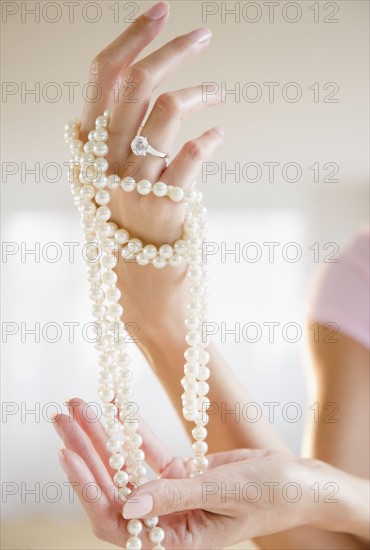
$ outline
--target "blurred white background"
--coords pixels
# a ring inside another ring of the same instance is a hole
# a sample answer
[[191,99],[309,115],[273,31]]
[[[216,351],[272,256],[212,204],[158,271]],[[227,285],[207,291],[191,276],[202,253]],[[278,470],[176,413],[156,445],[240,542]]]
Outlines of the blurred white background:
[[[367,1],[297,2],[299,21],[289,2],[278,2],[272,21],[265,3],[257,2],[260,12],[248,2],[172,1],[170,22],[148,51],[173,37],[203,25],[213,30],[213,42],[203,56],[170,78],[157,93],[205,82],[224,83],[228,90],[257,82],[258,88],[249,87],[249,100],[228,93],[223,104],[185,120],[172,154],[186,141],[217,124],[225,129],[226,140],[212,160],[216,175],[198,177],[209,211],[210,239],[218,250],[210,258],[213,303],[210,321],[230,327],[257,322],[262,329],[261,339],[255,343],[229,335],[221,342],[221,330],[215,335],[225,356],[262,410],[268,412],[264,402],[278,402],[274,425],[295,452],[299,452],[303,425],[311,403],[307,390],[304,334],[293,344],[282,337],[282,326],[293,322],[304,331],[307,291],[313,272],[323,265],[326,243],[334,243],[339,252],[360,226],[368,222],[368,7]],[[66,2],[41,2],[40,22],[23,8],[35,9],[36,2],[2,2],[2,274],[2,459],[4,548],[102,548],[108,546],[89,538],[87,526],[70,538],[63,530],[83,514],[77,504],[71,505],[67,485],[57,459],[57,439],[47,415],[71,396],[80,396],[89,401],[96,401],[96,351],[83,339],[83,327],[91,321],[81,249],[77,246],[73,263],[69,261],[67,243],[80,242],[80,228],[64,173],[54,169],[69,159],[63,140],[63,124],[82,110],[82,88],[87,81],[88,67],[93,56],[128,25],[123,20],[138,8],[142,13],[150,2],[76,2],[74,21],[69,23]],[[182,427],[160,385],[138,352],[134,351],[136,397],[143,415],[176,456],[190,453]],[[256,242],[262,252],[261,260],[253,262],[253,249],[238,263],[231,254],[222,262],[221,249]],[[255,184],[253,168],[237,183],[232,173],[223,177],[223,170],[232,170],[235,164],[257,163],[263,173]],[[298,422],[287,422],[282,409],[288,402],[296,402],[304,414]],[[302,172],[298,182],[285,181],[282,166],[294,162]],[[281,93],[285,84],[295,82],[303,97],[294,103]],[[281,251],[291,241],[302,254],[300,261],[290,263]],[[323,181],[333,169],[325,163],[338,164],[337,182]],[[267,322],[278,322],[274,343],[269,342]],[[267,163],[279,162],[273,182],[269,182]],[[40,323],[40,341],[23,331]],[[40,245],[40,261],[21,252]],[[277,242],[274,263],[269,261],[267,242]],[[269,101],[267,82],[276,82],[274,102]],[[73,102],[68,99],[68,81],[77,83]],[[66,323],[77,323],[72,344]],[[56,334],[49,322],[60,325],[59,341],[51,343]],[[39,98],[24,92],[41,86]],[[34,533],[31,528],[41,520],[44,531]],[[255,89],[263,91],[258,102],[251,101]],[[39,502],[26,492],[36,486]],[[100,12],[99,22],[84,21],[82,14],[91,19]],[[53,89],[61,91],[61,97],[51,102]],[[315,181],[313,166],[319,166],[319,181]],[[57,242],[57,249],[44,247],[49,242]],[[52,262],[56,250],[62,253],[58,261]],[[225,9],[236,9],[236,14],[225,14]],[[55,526],[51,539],[47,525]],[[118,8],[120,23],[114,20]],[[36,177],[26,171],[36,169]],[[251,327],[248,339],[255,337]],[[330,96],[338,102],[326,102]]]

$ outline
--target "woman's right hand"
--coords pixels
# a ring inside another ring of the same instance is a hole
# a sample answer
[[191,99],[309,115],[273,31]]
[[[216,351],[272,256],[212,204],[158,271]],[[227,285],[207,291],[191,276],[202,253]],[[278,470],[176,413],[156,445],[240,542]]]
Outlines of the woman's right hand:
[[[160,33],[168,18],[169,5],[161,1],[138,18],[127,30],[95,57],[90,69],[90,81],[94,81],[103,92],[100,101],[85,104],[81,120],[81,136],[85,141],[89,131],[94,128],[95,119],[107,109],[111,112],[108,143],[109,151],[107,156],[111,169],[121,177],[132,176],[137,180],[148,179],[153,183],[160,181],[186,189],[190,188],[203,163],[223,140],[222,129],[214,128],[186,143],[167,167],[163,159],[151,155],[135,156],[129,146],[146,118],[142,133],[153,147],[164,152],[170,151],[183,119],[207,106],[218,104],[221,99],[219,95],[204,96],[202,84],[161,94],[155,101],[152,109],[148,112],[148,107],[158,86],[187,63],[200,55],[210,43],[211,33],[207,28],[197,29],[185,35],[179,36],[139,61],[135,57]],[[177,314],[179,319],[183,319],[186,296],[185,266],[159,270],[150,265],[144,267],[120,259],[117,268],[118,284],[123,293],[124,321],[139,324],[139,341],[146,330],[157,330],[163,320],[165,324]],[[181,237],[184,214],[183,203],[174,203],[168,197],[160,198],[153,195],[141,196],[135,191],[128,193],[116,188],[111,193],[112,199],[110,205],[113,221],[146,244],[172,243]],[[116,81],[120,82],[119,101],[113,100]]]

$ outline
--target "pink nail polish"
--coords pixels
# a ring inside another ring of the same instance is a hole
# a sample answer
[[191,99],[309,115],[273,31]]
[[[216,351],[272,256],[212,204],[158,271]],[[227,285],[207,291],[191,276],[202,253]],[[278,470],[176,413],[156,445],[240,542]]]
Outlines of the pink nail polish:
[[140,518],[150,513],[153,508],[153,496],[149,493],[145,493],[143,494],[137,494],[127,501],[123,509],[123,515],[124,519]]
[[210,29],[206,28],[199,28],[190,32],[189,35],[193,40],[199,43],[202,43],[208,40],[209,40],[212,35],[212,33]]
[[158,20],[162,17],[167,13],[169,9],[169,5],[165,2],[160,2],[151,7],[148,11],[143,14],[150,19],[154,20]]

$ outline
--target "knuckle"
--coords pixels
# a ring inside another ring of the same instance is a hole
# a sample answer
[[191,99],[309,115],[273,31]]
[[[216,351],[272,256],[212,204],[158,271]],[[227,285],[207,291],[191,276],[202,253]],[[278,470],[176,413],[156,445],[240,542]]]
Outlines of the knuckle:
[[159,96],[156,102],[156,107],[166,115],[172,116],[180,113],[182,109],[182,102],[179,96],[174,93],[169,92],[163,94]]
[[183,503],[183,499],[182,495],[174,484],[172,487],[169,484],[166,489],[166,493],[165,497],[168,508],[171,512],[171,510],[175,511],[181,509]]
[[183,54],[187,51],[192,43],[187,36],[179,36],[172,40],[169,44],[169,46],[177,53]]
[[133,82],[139,86],[146,86],[150,84],[151,80],[151,74],[149,70],[142,65],[137,64],[132,66],[124,79],[129,82]]
[[185,152],[188,157],[193,160],[199,160],[202,158],[203,152],[201,147],[198,141],[194,140],[187,142],[184,146]]
[[110,56],[103,51],[94,58],[90,65],[90,78],[95,81],[102,79],[107,72],[111,71],[112,67],[112,62]]

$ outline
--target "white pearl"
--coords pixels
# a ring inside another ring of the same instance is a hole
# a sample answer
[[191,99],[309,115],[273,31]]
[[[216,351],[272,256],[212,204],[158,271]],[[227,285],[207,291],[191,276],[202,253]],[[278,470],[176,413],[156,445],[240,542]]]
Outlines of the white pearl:
[[128,475],[125,471],[121,470],[115,474],[113,479],[115,484],[122,487],[123,486],[127,484],[129,477],[128,479]]
[[93,183],[94,187],[98,189],[102,189],[106,187],[107,185],[107,177],[105,176],[100,176],[100,177],[94,180]]
[[181,264],[183,260],[182,256],[178,255],[180,254],[175,254],[170,258],[169,262],[172,267],[179,267]]
[[184,355],[185,359],[190,363],[193,362],[197,362],[199,359],[199,350],[195,349],[190,347],[185,350]]
[[158,197],[162,197],[166,195],[167,193],[167,184],[159,181],[160,182],[156,182],[153,186],[153,194]]
[[110,189],[118,189],[120,185],[120,178],[118,175],[114,174],[111,175],[107,177],[107,184]]
[[125,461],[123,456],[117,453],[111,456],[109,460],[109,464],[112,469],[118,470],[123,467]]
[[78,123],[72,120],[66,123],[64,127],[65,132],[68,132],[70,130],[77,130],[79,126]]
[[117,280],[117,274],[113,271],[107,271],[102,274],[102,280],[104,284],[111,285],[115,284]]
[[[88,141],[90,142],[86,142],[83,147],[84,153],[89,154],[94,153],[94,142]],[[81,154],[80,160],[83,161],[82,155]],[[94,160],[93,158],[92,160]]]
[[185,325],[188,329],[192,330],[197,328],[198,327],[200,323],[199,318],[193,316],[185,319]]
[[128,192],[130,192],[134,190],[136,186],[136,182],[134,178],[129,176],[124,178],[123,178],[120,184],[123,191]]
[[194,421],[197,417],[198,414],[196,410],[184,408],[182,410],[183,416],[186,420],[190,421]]
[[84,185],[80,190],[80,195],[82,199],[91,199],[94,197],[95,193],[94,187],[90,185]]
[[157,544],[162,542],[164,539],[165,535],[163,529],[159,527],[155,527],[151,529],[149,533],[149,537],[152,542]]
[[91,141],[101,141],[96,139],[95,140],[94,133],[95,135],[95,130],[93,130],[88,133],[88,140]]
[[117,243],[118,242],[120,244],[125,244],[129,239],[129,234],[126,230],[122,229],[118,229],[120,230],[117,230],[114,237]]
[[202,456],[198,456],[193,459],[194,466],[198,469],[200,469],[202,470],[207,468],[208,466],[208,460],[206,457]]
[[172,257],[173,253],[173,249],[171,245],[167,244],[164,244],[160,246],[159,251],[159,255],[164,259],[169,259]]
[[109,233],[109,237],[113,237],[114,236],[116,231],[118,228],[117,224],[113,222],[108,222],[107,224],[110,230]]
[[116,361],[117,359],[117,364],[121,367],[127,367],[130,363],[130,355],[124,352],[118,355]]
[[198,426],[192,430],[192,434],[194,438],[195,439],[200,440],[204,440],[207,436],[207,429],[201,426]]
[[140,434],[134,434],[131,438],[131,443],[133,447],[138,448],[142,445],[142,438]]
[[117,264],[117,260],[115,256],[112,254],[106,254],[102,259],[102,265],[107,269],[112,269]]
[[97,129],[96,130],[89,133],[89,140],[90,138],[90,134],[92,134],[93,141],[94,140],[98,142],[105,142],[107,141],[109,136],[108,132],[105,128],[101,127]]
[[209,353],[205,350],[201,349],[203,350],[199,350],[199,361],[201,365],[205,365],[209,362],[210,358],[210,357]]
[[168,191],[168,195],[173,202],[180,202],[184,197],[184,192],[182,188],[177,186],[172,186]]
[[204,441],[197,441],[193,443],[192,446],[193,449],[196,454],[206,454],[208,450],[208,446],[206,442]]
[[206,381],[210,376],[210,370],[209,368],[205,366],[201,366],[199,369],[199,374],[198,378],[203,381]]
[[158,269],[161,269],[165,267],[166,265],[166,261],[162,258],[158,256],[156,256],[153,260],[152,262],[154,267]]
[[157,516],[155,516],[153,517],[144,519],[144,523],[147,527],[151,529],[157,526],[158,522],[159,521]]
[[151,244],[147,244],[143,249],[143,255],[149,260],[153,260],[157,255],[157,247]]
[[131,490],[127,487],[122,487],[124,488],[119,489],[118,494],[121,500],[125,501],[130,494],[131,494]]
[[77,139],[75,139],[71,141],[70,146],[70,150],[73,155],[77,154],[81,152],[83,148],[83,142]]
[[83,164],[94,163],[95,159],[95,157],[92,153],[92,151],[85,151],[85,153],[81,154],[80,158],[81,164]]
[[139,252],[136,257],[136,260],[139,265],[144,266],[149,264],[149,260],[145,257],[143,252]]
[[111,216],[111,212],[109,208],[106,206],[101,206],[97,209],[96,214],[97,218],[101,221],[108,221]]
[[135,473],[137,477],[144,477],[146,475],[147,471],[146,467],[140,465],[135,469]]
[[99,157],[105,157],[107,154],[109,150],[108,145],[104,142],[96,142],[93,147],[94,154]]
[[127,540],[126,545],[126,550],[141,550],[142,546],[142,544],[141,540],[137,537],[131,537]]
[[109,203],[111,198],[110,194],[107,190],[103,189],[102,189],[98,191],[95,196],[95,200],[98,204],[103,205],[105,205]]
[[98,116],[95,122],[96,128],[102,128],[100,127],[106,128],[108,124],[108,117],[103,115],[104,116]]
[[105,317],[107,313],[107,309],[106,306],[103,305],[98,303],[99,304],[94,304],[91,309],[92,313],[93,316],[96,317],[101,318]]
[[206,395],[209,391],[209,387],[208,383],[204,381],[200,381],[198,384],[198,394],[201,396]]
[[144,461],[145,459],[145,454],[143,450],[141,449],[136,449],[133,454],[134,459],[138,462],[140,461]]
[[94,163],[98,168],[101,172],[102,174],[108,170],[109,164],[107,160],[101,157],[97,158],[96,158]]
[[114,303],[109,306],[108,311],[109,315],[114,318],[119,318],[122,316],[123,312],[123,307],[119,304]]
[[200,332],[192,331],[191,331],[186,335],[185,339],[187,344],[191,346],[195,346],[200,344],[202,341],[202,336]]
[[141,533],[143,527],[141,521],[137,519],[133,519],[128,522],[127,529],[130,535],[137,536]]
[[109,402],[113,400],[114,396],[114,392],[112,389],[103,387],[103,388],[100,389],[98,393],[103,402]]
[[183,256],[186,254],[187,250],[187,245],[185,241],[181,239],[178,239],[174,244],[174,251],[181,256]]
[[140,180],[137,184],[137,190],[139,194],[143,195],[147,195],[151,192],[152,186],[151,182],[149,180],[143,179],[144,180]]
[[113,438],[111,438],[107,441],[106,446],[107,450],[112,453],[119,451],[121,444],[120,440]]
[[102,289],[100,288],[91,288],[89,291],[89,295],[90,299],[97,302],[101,302],[104,301],[104,293]]
[[121,296],[121,291],[116,287],[112,287],[108,289],[106,293],[106,296],[109,301],[111,301],[115,302],[119,300]]

